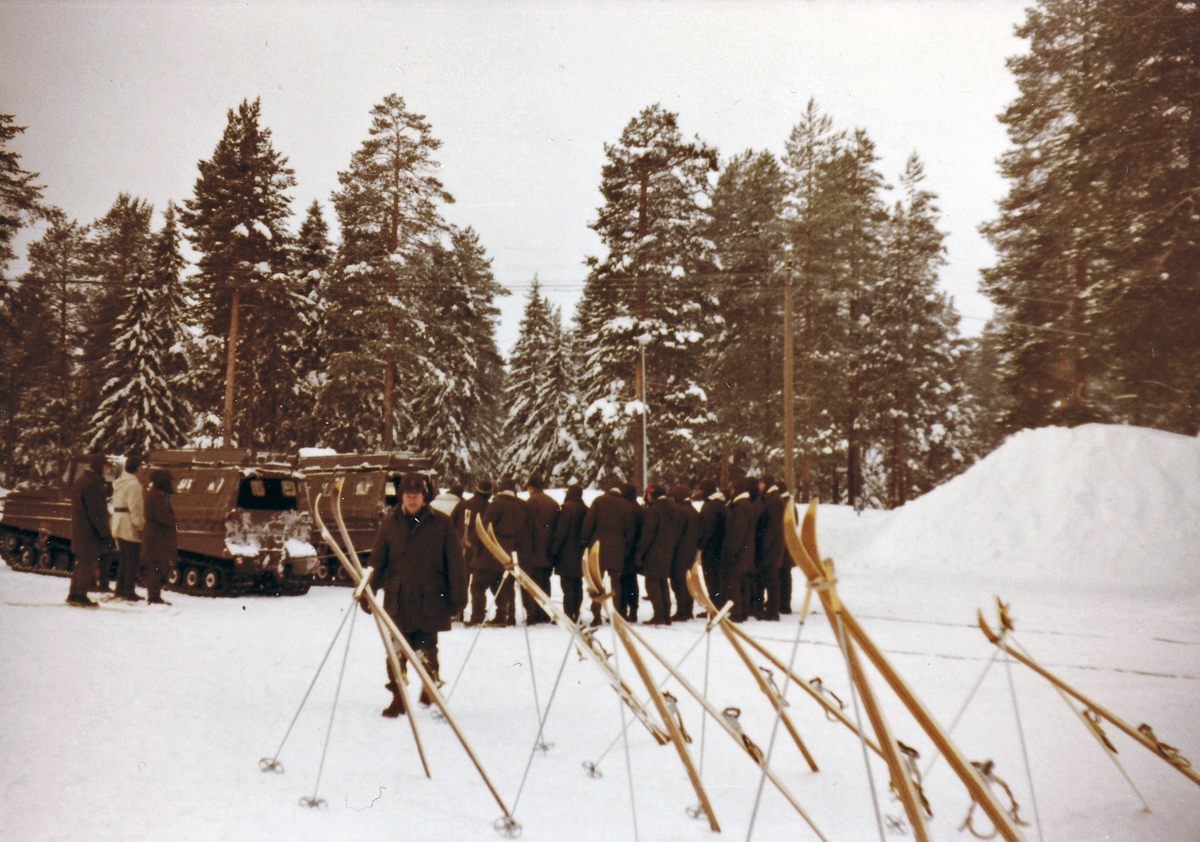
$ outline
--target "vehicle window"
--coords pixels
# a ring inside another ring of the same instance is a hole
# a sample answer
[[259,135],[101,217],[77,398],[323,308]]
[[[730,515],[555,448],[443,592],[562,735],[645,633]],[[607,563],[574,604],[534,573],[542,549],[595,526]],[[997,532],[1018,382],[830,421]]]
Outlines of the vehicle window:
[[250,487],[252,495],[256,497],[265,497],[266,493],[264,480],[259,479],[254,479],[250,481]]
[[218,493],[222,488],[225,481],[225,477],[219,477],[209,481],[206,491],[209,493]]
[[297,497],[296,483],[291,480],[281,480],[281,491],[284,497]]
[[[296,488],[294,480],[268,477],[264,478],[243,478],[238,489],[237,506],[245,509],[274,511],[293,510],[297,508]],[[285,493],[284,484],[290,485],[291,494]]]
[[176,487],[176,492],[185,492],[191,490],[193,483],[193,477],[186,477],[179,480]]
[[364,479],[357,481],[354,494],[357,496],[367,496],[371,492],[373,483],[371,479]]

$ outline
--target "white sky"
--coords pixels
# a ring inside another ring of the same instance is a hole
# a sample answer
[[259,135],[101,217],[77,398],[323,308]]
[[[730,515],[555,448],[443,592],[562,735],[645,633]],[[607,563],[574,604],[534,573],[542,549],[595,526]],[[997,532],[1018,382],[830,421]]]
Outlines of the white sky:
[[1012,30],[1023,18],[1024,0],[942,0],[938,2],[558,2],[166,4],[162,3],[0,5],[0,110],[29,128],[14,143],[26,168],[40,172],[47,199],[84,223],[103,214],[122,190],[150,200],[158,210],[191,194],[198,160],[209,158],[224,127],[227,108],[261,95],[264,123],[296,172],[293,229],[314,197],[324,204],[328,223],[337,225],[327,198],[367,131],[369,109],[392,91],[427,118],[441,141],[442,181],[458,201],[445,212],[450,221],[477,229],[499,281],[515,292],[501,302],[500,347],[507,353],[515,339],[528,285],[534,274],[568,317],[583,287],[585,255],[599,253],[599,241],[587,226],[595,217],[603,149],[643,107],[658,102],[679,114],[682,130],[720,149],[722,161],[750,147],[782,154],[785,139],[811,96],[840,128],[864,127],[877,144],[882,173],[894,184],[910,151],[925,161],[928,188],[939,194],[949,253],[943,280],[963,316],[963,333],[979,334],[992,306],[977,290],[979,268],[993,263],[993,252],[977,231],[1006,189],[994,163],[1008,143],[996,116],[1017,93],[1004,59],[1024,49]]

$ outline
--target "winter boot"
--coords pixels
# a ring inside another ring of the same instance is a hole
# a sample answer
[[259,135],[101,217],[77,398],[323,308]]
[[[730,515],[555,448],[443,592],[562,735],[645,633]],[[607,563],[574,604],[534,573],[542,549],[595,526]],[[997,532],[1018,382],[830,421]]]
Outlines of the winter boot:
[[397,687],[393,692],[393,698],[390,704],[382,712],[382,716],[388,718],[398,718],[406,713],[405,706],[402,694]]

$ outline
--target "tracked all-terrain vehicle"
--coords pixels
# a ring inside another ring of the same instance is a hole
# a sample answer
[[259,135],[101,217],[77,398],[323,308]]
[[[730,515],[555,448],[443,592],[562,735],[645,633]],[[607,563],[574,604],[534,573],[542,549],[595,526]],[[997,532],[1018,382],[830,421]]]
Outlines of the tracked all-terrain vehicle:
[[[69,576],[74,566],[74,557],[70,552],[72,507],[70,493],[72,486],[88,465],[89,457],[80,455],[72,458],[59,483],[40,487],[13,491],[0,501],[0,554],[13,569],[48,575]],[[115,572],[118,557],[115,550],[100,557],[101,565],[108,565],[111,580]],[[105,470],[105,481],[110,483],[121,473],[114,465]]]
[[313,520],[307,506],[303,475],[297,471],[295,457],[253,453],[246,449],[152,450],[147,460],[149,468],[165,468],[173,474],[175,493],[170,497],[178,522],[178,562],[168,575],[167,587],[181,592],[212,596],[252,593],[296,595],[308,592],[318,565],[312,541]]
[[[427,456],[406,452],[387,452],[370,454],[339,454],[301,455],[297,466],[306,478],[307,503],[310,508],[320,495],[320,512],[325,524],[334,524],[332,505],[334,489],[338,479],[342,479],[341,513],[351,539],[361,559],[365,561],[371,550],[381,519],[397,501],[393,480],[396,475],[408,472],[420,472],[432,475],[432,460]],[[313,583],[351,585],[352,580],[330,549],[314,531],[312,540],[318,549],[318,562]]]

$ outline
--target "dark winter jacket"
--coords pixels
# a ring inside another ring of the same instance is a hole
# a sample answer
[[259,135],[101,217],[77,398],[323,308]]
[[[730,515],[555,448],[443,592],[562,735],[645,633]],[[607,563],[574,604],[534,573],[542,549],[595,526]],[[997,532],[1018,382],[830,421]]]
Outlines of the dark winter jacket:
[[[525,503],[517,498],[513,492],[505,491],[493,495],[483,516],[484,528],[491,526],[501,547],[511,555],[515,551],[523,568],[527,566],[527,562],[532,553],[532,517]],[[479,569],[499,571],[504,569],[500,562],[493,559],[495,566],[482,567]]]
[[147,564],[166,565],[176,562],[177,546],[177,518],[170,500],[171,476],[166,470],[156,469],[150,473],[150,483],[144,497],[144,510],[145,524],[141,549],[141,560]]
[[719,566],[723,545],[726,519],[726,502],[724,496],[717,492],[704,501],[700,511],[701,525],[699,543],[705,568]]
[[488,506],[490,496],[477,493],[465,501],[459,508],[463,518],[462,527],[464,535],[464,554],[470,569],[493,572],[501,571],[502,567],[484,548],[476,532],[476,520],[482,517]]
[[634,573],[637,560],[637,549],[640,542],[640,538],[645,519],[645,509],[637,503],[637,491],[631,483],[624,483],[621,488],[621,495],[631,509],[634,520],[634,533],[633,538],[627,549],[624,574],[629,575]]
[[755,539],[757,516],[756,506],[746,493],[737,495],[726,511],[725,531],[721,554],[720,569],[724,575],[736,575],[753,574],[755,569]]
[[402,633],[448,631],[451,627],[452,618],[464,609],[468,600],[467,573],[458,536],[449,517],[425,505],[411,518],[400,505],[382,523],[368,562],[375,570],[373,585],[384,592],[384,606]]
[[602,571],[618,577],[624,572],[626,559],[631,547],[636,547],[636,524],[634,518],[634,507],[621,497],[620,490],[614,488],[596,498],[589,509],[582,526],[581,540],[585,547],[590,547],[594,542],[599,541],[600,565]]
[[115,547],[110,529],[105,482],[102,476],[89,468],[81,474],[72,486],[72,552],[79,558],[96,558]]
[[670,576],[675,554],[686,525],[684,515],[673,502],[664,497],[651,500],[646,510],[637,550],[637,570],[648,579],[665,579]]
[[783,529],[783,520],[785,508],[791,501],[790,495],[775,490],[769,490],[763,499],[763,509],[759,517],[760,555],[759,568],[762,570],[778,570],[784,562],[786,551]]
[[582,526],[589,510],[580,497],[572,497],[568,492],[568,497],[564,502],[558,516],[551,545],[551,555],[557,574],[561,577],[582,578],[582,556],[584,549],[582,538]]
[[685,573],[696,562],[696,554],[700,544],[702,525],[701,515],[689,500],[684,500],[674,503],[680,512],[684,525],[683,531],[678,545],[676,549],[674,561],[672,567],[672,576],[682,577]]
[[552,566],[552,560],[550,554],[550,545],[553,538],[556,521],[559,517],[559,507],[556,501],[542,491],[535,489],[530,491],[527,503],[533,519],[532,550],[528,566],[535,568],[548,568]]

